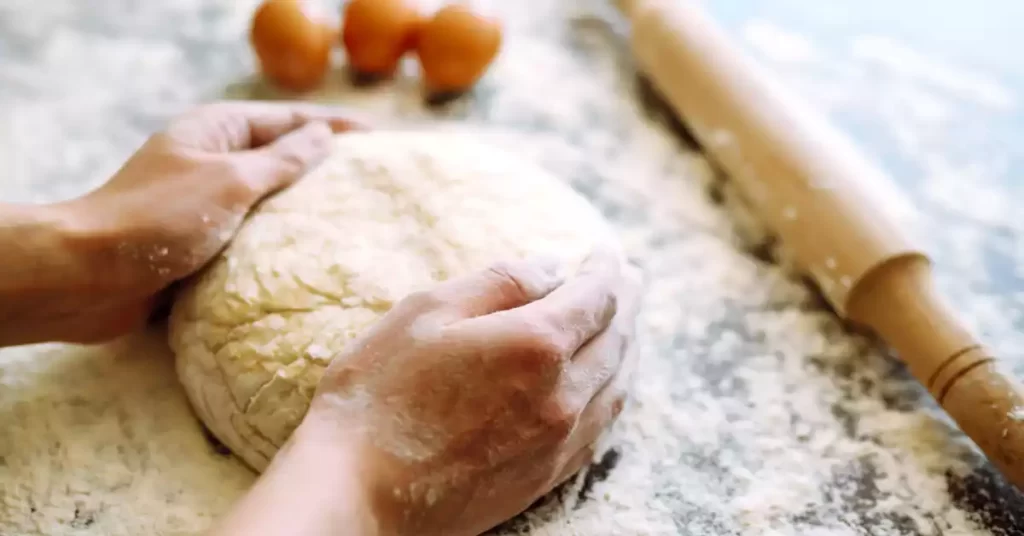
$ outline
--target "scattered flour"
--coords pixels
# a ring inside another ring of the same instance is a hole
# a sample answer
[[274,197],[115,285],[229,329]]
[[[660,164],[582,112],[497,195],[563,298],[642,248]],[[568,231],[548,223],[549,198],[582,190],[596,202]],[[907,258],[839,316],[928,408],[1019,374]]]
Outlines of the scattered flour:
[[745,39],[756,47],[773,61],[783,63],[801,63],[815,61],[817,52],[812,42],[800,35],[785,30],[766,20],[755,19],[748,22],[742,27],[742,34]]
[[906,78],[913,78],[916,82],[930,85],[942,91],[947,91],[961,97],[1004,111],[1012,110],[1016,105],[1014,97],[1011,92],[986,76],[964,69],[945,64],[902,43],[886,37],[873,35],[864,35],[854,39],[851,44],[851,52],[854,59],[871,63],[883,68],[893,75]]
[[[1022,533],[1021,500],[981,468],[979,458],[912,378],[868,339],[846,331],[803,281],[788,270],[786,259],[739,204],[731,185],[703,158],[680,142],[670,122],[631,77],[632,65],[603,3],[492,2],[510,21],[506,51],[473,96],[438,112],[421,108],[412,76],[378,89],[353,91],[337,80],[315,99],[362,107],[388,117],[482,126],[482,136],[558,173],[600,207],[646,272],[649,283],[639,333],[642,358],[634,399],[619,423],[613,445],[618,461],[597,466],[494,534],[567,535],[989,535]],[[188,408],[158,331],[92,350],[52,345],[2,350],[0,357],[0,534],[193,534],[224,510],[254,478],[240,463],[208,444]],[[216,96],[226,84],[233,96],[273,95],[244,81],[252,65],[242,37],[253,2],[187,0],[126,10],[115,0],[81,3],[59,0],[40,10],[0,6],[0,44],[41,51],[17,55],[0,77],[0,161],[12,163],[1,193],[5,200],[49,200],[73,196],[104,180],[153,128],[193,102]],[[981,294],[992,283],[982,268],[986,246],[1024,258],[1021,235],[992,239],[991,229],[1020,229],[1007,208],[976,190],[952,192],[955,170],[914,188],[926,217],[921,224],[943,263],[943,285],[1007,358],[1024,345],[1018,332],[1020,294]],[[944,114],[905,115],[897,104],[913,93],[889,91],[911,82],[886,79],[867,87],[861,56],[834,58],[820,50],[800,60],[771,63],[787,82],[826,110],[880,110],[894,149],[916,162],[935,157],[934,125]],[[937,91],[933,108],[958,116],[953,96]],[[994,180],[978,167],[978,185]],[[934,159],[936,170],[954,165]]]

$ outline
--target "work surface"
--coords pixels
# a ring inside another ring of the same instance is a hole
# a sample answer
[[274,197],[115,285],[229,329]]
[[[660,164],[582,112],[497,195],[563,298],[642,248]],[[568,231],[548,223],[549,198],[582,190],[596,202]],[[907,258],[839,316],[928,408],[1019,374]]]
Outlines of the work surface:
[[[650,283],[640,329],[643,358],[634,402],[619,424],[614,448],[596,468],[497,533],[617,535],[665,534],[940,535],[1024,534],[1024,500],[985,465],[896,361],[839,323],[807,284],[783,268],[785,259],[738,206],[727,180],[717,176],[635,76],[616,22],[603,2],[504,2],[509,31],[504,54],[474,95],[440,110],[426,110],[417,101],[415,77],[375,89],[354,90],[339,76],[317,97],[370,109],[383,116],[457,121],[552,169],[594,200],[615,223],[631,253],[645,267]],[[813,21],[751,13],[738,1],[716,4],[737,38],[812,104],[838,121],[895,174],[916,213],[912,228],[936,254],[944,288],[1000,354],[1023,372],[1024,218],[1013,214],[1024,197],[1019,175],[1023,92],[1013,92],[1013,73],[930,57],[905,36],[870,26],[845,34]],[[253,475],[205,436],[189,412],[159,329],[97,349],[51,345],[0,351],[0,534],[189,534],[201,530],[252,482]],[[244,38],[251,1],[128,2],[7,1],[0,4],[0,156],[3,172],[0,200],[41,202],[75,196],[104,181],[148,134],[194,103],[222,96],[265,97],[270,93],[248,79],[253,67]]]

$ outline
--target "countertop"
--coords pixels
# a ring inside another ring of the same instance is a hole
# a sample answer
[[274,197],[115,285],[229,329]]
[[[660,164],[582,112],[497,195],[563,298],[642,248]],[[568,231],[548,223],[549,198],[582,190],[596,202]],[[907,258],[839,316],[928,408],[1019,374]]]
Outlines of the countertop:
[[[1024,534],[1024,498],[996,475],[891,354],[836,319],[806,280],[786,268],[785,253],[749,218],[728,181],[712,167],[637,74],[622,41],[624,28],[606,2],[490,2],[508,25],[508,41],[493,70],[472,94],[443,107],[423,107],[412,63],[396,82],[354,89],[339,70],[322,90],[303,98],[358,107],[385,116],[462,125],[558,173],[602,209],[647,274],[649,286],[638,331],[642,362],[632,403],[618,424],[608,453],[588,471],[494,534],[993,535]],[[1021,8],[1009,2],[979,2],[968,8],[949,1],[897,8],[876,1],[833,3],[787,0],[768,3],[726,0],[706,4],[741,44],[812,106],[828,116],[888,170],[917,213],[912,229],[936,257],[941,285],[1001,356],[1024,374],[1024,219],[1015,210],[1024,197],[1024,183],[1015,179],[1024,165],[1024,72],[1016,56]],[[249,486],[255,476],[205,433],[189,411],[159,327],[101,347],[42,345],[0,352],[0,534],[195,534],[203,529]],[[105,181],[147,136],[193,104],[218,98],[282,98],[255,78],[245,34],[254,1],[194,0],[162,3],[9,0],[0,4],[0,200],[42,203],[76,196]]]
[[[1003,0],[985,0],[968,5],[951,1],[895,3],[877,1],[816,3],[799,0],[764,2],[729,0],[706,5],[724,27],[799,93],[811,100],[891,174],[904,193],[928,215],[959,222],[976,231],[985,230],[985,290],[1014,297],[1008,308],[1019,311],[1024,280],[1020,255],[1006,254],[1024,227],[1024,216],[1013,215],[1024,196],[1024,125],[1024,66],[1015,53],[1024,43],[1017,24],[1024,16],[1024,4]],[[949,247],[932,248],[941,265],[952,267],[958,262]],[[980,208],[958,206],[983,204],[999,213],[990,217]],[[999,198],[997,209],[990,200]]]

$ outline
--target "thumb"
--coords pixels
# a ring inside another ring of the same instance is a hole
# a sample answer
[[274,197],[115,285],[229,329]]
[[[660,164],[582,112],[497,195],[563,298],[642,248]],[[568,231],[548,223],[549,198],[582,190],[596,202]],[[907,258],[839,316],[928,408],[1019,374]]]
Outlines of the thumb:
[[264,195],[288,186],[296,181],[324,160],[329,155],[333,133],[329,125],[322,121],[312,121],[278,138],[271,143],[259,148],[234,154],[239,158],[245,160],[245,179],[256,193]]

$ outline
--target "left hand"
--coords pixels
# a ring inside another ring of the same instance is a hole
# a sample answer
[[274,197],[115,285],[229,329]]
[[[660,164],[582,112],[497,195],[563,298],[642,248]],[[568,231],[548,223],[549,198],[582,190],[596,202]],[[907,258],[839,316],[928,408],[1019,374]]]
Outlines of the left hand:
[[88,343],[112,338],[144,325],[169,285],[197,271],[215,256],[234,235],[248,211],[267,195],[293,183],[328,155],[332,134],[362,127],[347,111],[308,105],[258,102],[224,102],[201,106],[172,121],[167,129],[152,136],[105,185],[80,198],[54,206],[71,225],[71,235],[65,242],[81,267],[76,288],[48,304],[42,321],[50,324],[36,338]]

